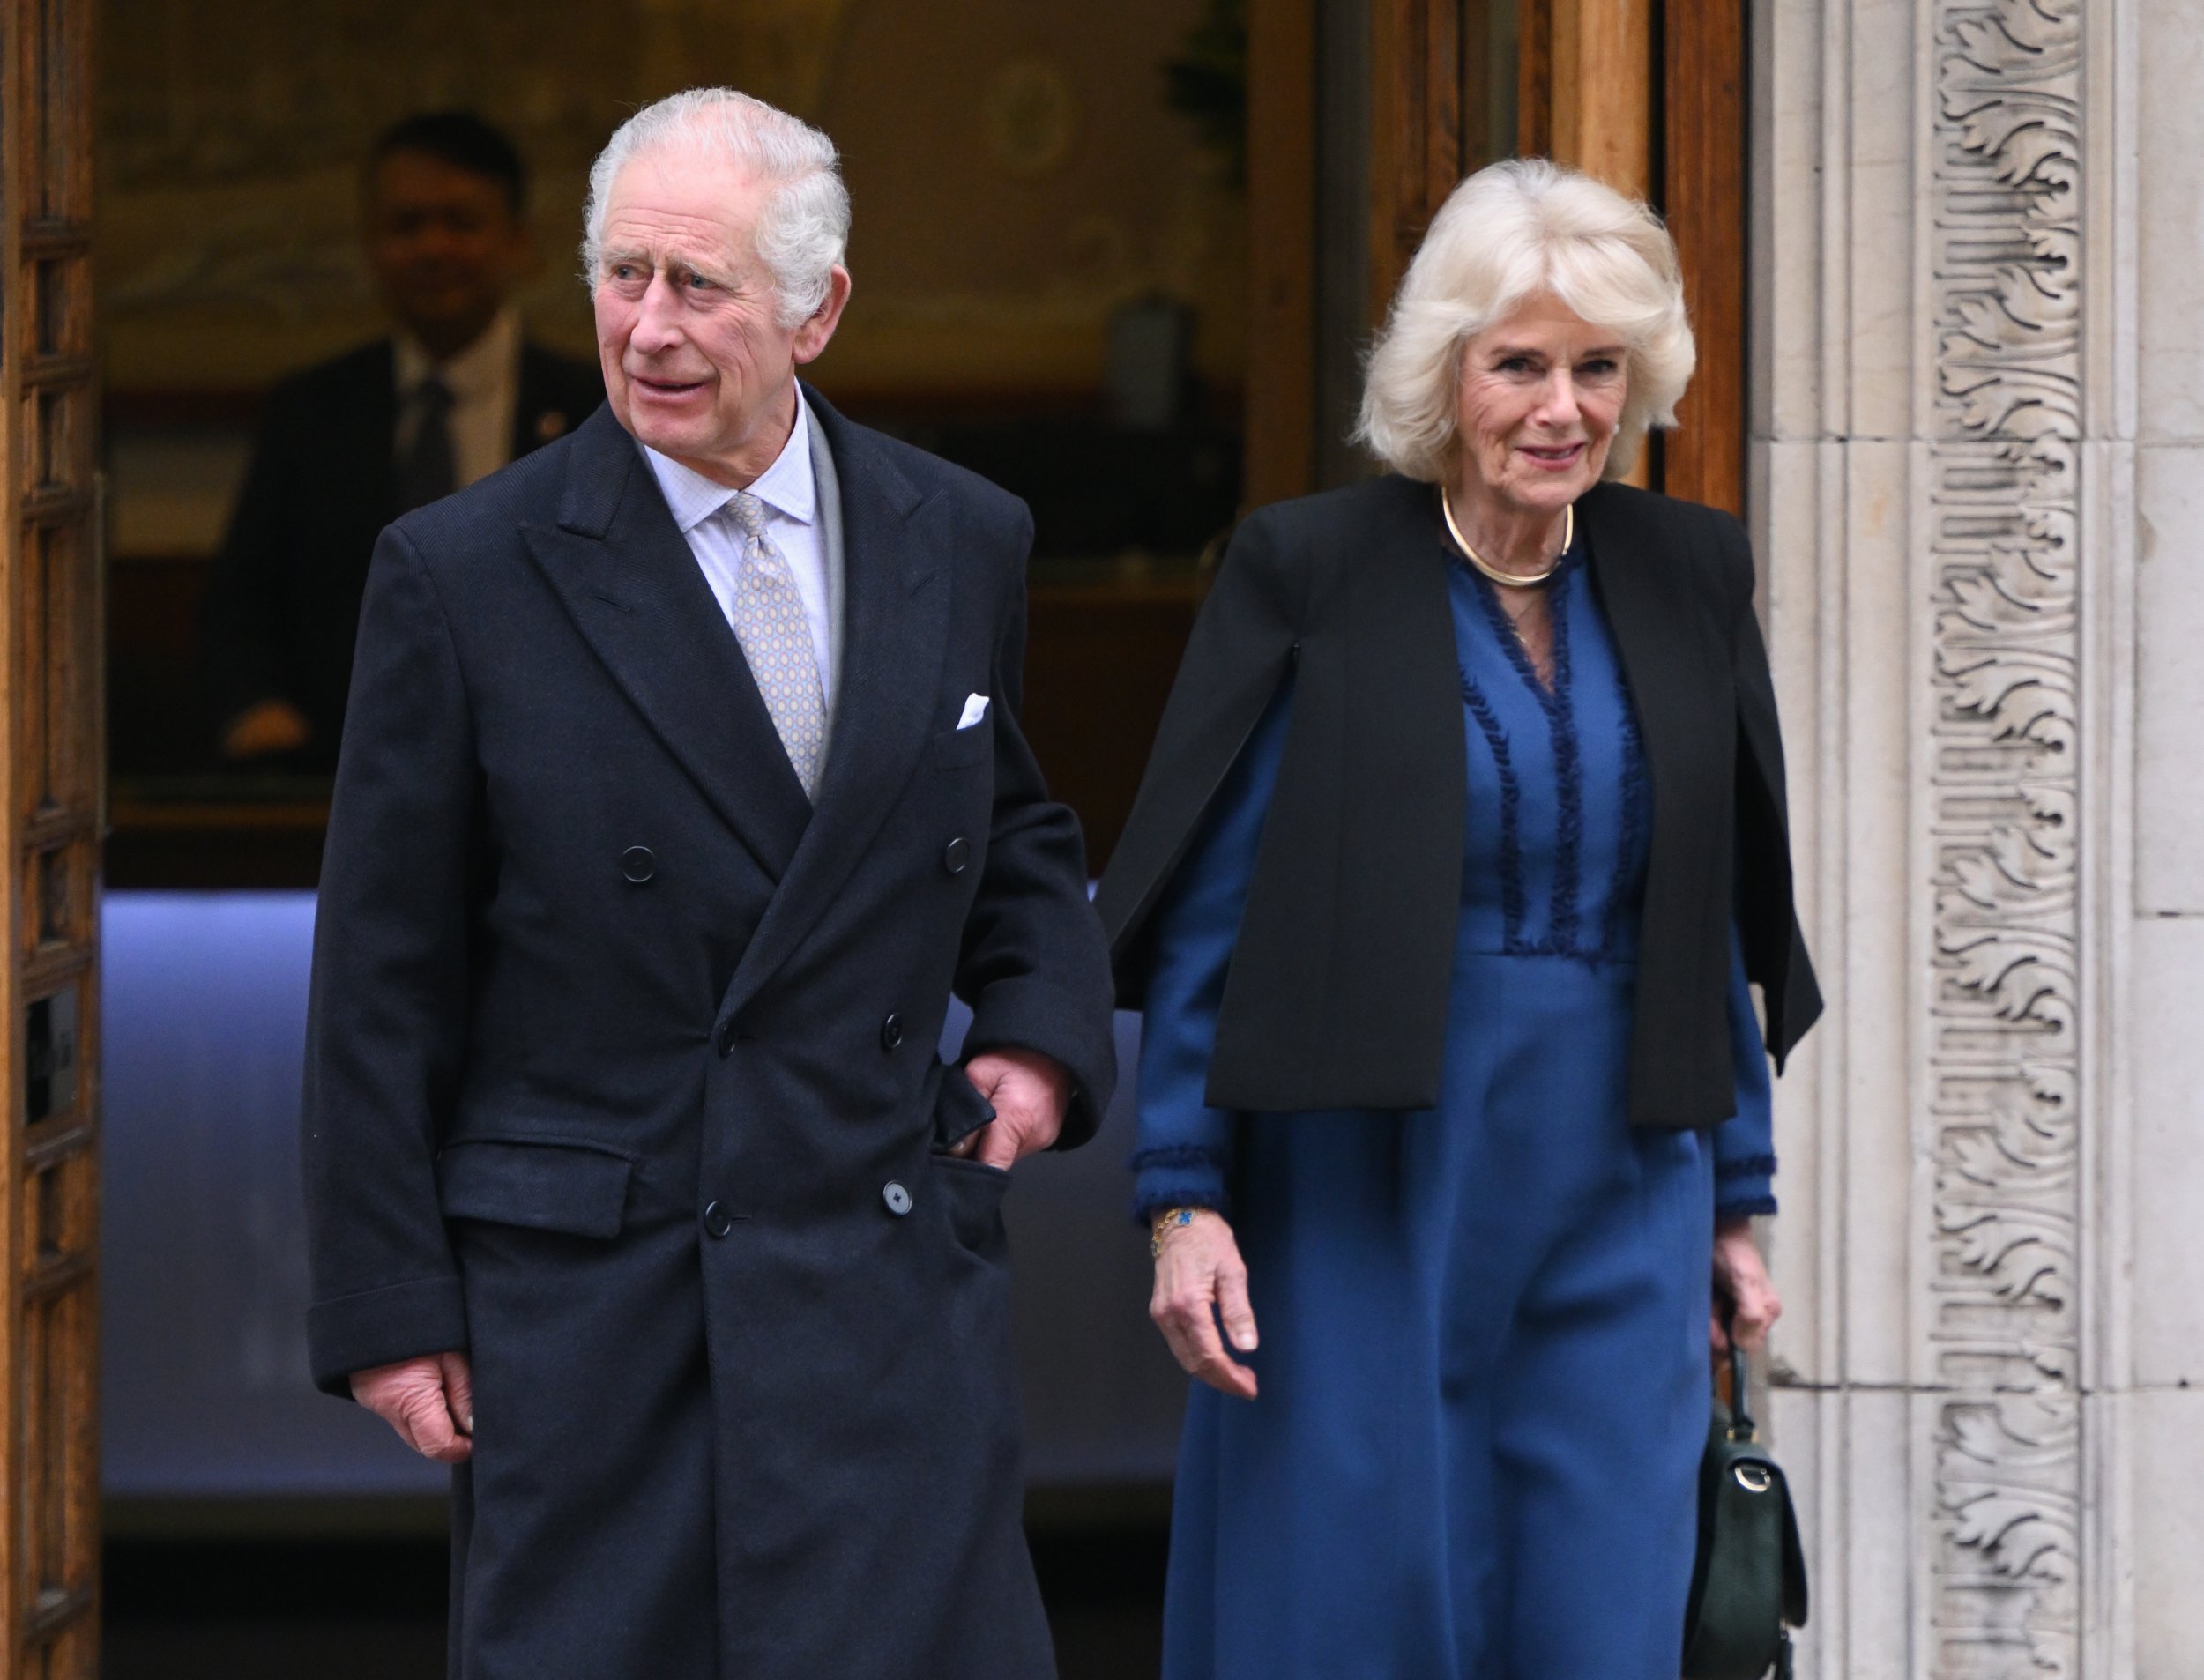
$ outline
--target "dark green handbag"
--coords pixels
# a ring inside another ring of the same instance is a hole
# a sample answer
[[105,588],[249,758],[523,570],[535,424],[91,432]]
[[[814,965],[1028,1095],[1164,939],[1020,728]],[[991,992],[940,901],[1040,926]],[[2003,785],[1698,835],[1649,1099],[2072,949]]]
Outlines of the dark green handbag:
[[1745,1357],[1731,1341],[1732,1406],[1725,1407],[1717,1397],[1700,1476],[1698,1544],[1687,1608],[1682,1680],[1760,1680],[1773,1668],[1778,1680],[1791,1680],[1791,1627],[1804,1627],[1807,1618],[1807,1581],[1797,1523],[1783,1473],[1761,1445],[1748,1408]]

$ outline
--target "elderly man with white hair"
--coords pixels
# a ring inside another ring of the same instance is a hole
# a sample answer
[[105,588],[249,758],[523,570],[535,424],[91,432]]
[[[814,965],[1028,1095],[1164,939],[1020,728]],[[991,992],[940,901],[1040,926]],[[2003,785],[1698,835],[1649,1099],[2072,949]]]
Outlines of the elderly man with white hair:
[[[1773,1207],[1768,1070],[1747,980],[1765,989],[1768,1047],[1781,1062],[1820,1007],[1792,903],[1780,742],[1745,534],[1730,517],[1615,483],[1652,425],[1669,424],[1694,361],[1673,247],[1650,212],[1590,179],[1542,162],[1503,162],[1463,182],[1435,218],[1371,358],[1360,431],[1389,474],[1257,513],[1240,528],[1188,650],[1140,796],[1098,895],[1127,1002],[1143,1002],[1136,1201],[1153,1223],[1155,1319],[1195,1378],[1178,1480],[1166,1609],[1165,1680],[1673,1680],[1681,1669],[1711,1334],[1758,1342],[1779,1308],[1748,1224]],[[1735,1313],[1710,1320],[1710,1282]]]
[[[1029,1680],[1054,1670],[1025,1542],[1001,1200],[1020,1156],[1090,1134],[1113,1084],[1108,972],[1074,818],[1050,800],[1018,725],[1030,519],[1019,502],[971,475],[843,420],[796,375],[826,348],[848,300],[848,202],[827,137],[741,93],[703,89],[644,108],[619,130],[592,172],[585,256],[609,402],[570,437],[385,531],[372,567],[321,885],[304,1123],[314,1285],[309,1334],[316,1382],[382,1415],[412,1448],[456,1467],[450,1673],[461,1680]],[[952,992],[972,1008],[961,1065],[935,1055]]]

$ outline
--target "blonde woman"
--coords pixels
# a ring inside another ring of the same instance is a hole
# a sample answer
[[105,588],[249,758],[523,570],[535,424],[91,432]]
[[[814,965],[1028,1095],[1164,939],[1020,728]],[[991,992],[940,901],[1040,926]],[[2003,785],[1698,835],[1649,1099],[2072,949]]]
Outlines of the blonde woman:
[[1710,1294],[1755,1344],[1780,1310],[1747,1221],[1774,1209],[1767,1063],[1748,987],[1759,984],[1778,1065],[1821,1007],[1792,906],[1780,741],[1745,533],[1729,516],[1612,482],[1681,395],[1694,361],[1672,242],[1645,208],[1553,165],[1509,161],[1463,182],[1433,223],[1371,358],[1359,430],[1387,476],[1257,512],[1240,528],[1192,641],[1135,812],[1099,893],[1127,1002],[1145,1005],[1136,1197],[1158,1255],[1151,1315],[1194,1377],[1178,1483],[1166,1615],[1165,1680],[1675,1680],[1694,1543],[1694,1477],[1706,1429]]

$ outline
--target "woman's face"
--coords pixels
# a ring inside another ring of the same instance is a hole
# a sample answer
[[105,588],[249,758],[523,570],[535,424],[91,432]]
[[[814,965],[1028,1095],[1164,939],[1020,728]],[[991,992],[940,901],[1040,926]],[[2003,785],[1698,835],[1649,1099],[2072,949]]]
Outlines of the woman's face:
[[1627,390],[1625,345],[1614,331],[1590,324],[1548,294],[1528,299],[1509,316],[1469,340],[1463,353],[1457,398],[1457,483],[1468,495],[1492,497],[1508,512],[1557,514],[1599,480],[1615,435]]

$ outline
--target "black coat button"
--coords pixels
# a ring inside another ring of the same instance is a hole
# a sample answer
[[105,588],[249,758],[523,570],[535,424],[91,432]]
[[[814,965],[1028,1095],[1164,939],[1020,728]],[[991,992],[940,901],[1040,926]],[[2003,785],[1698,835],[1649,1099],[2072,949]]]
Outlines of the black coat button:
[[890,1181],[883,1186],[882,1196],[883,1203],[891,1215],[900,1217],[909,1214],[912,1205],[911,1194],[900,1182]]
[[723,1238],[729,1233],[734,1222],[733,1216],[722,1204],[716,1201],[707,1204],[703,1214],[703,1223],[709,1235],[715,1238]]
[[730,1056],[737,1040],[737,1032],[734,1022],[731,1020],[719,1028],[717,1038],[718,1050],[722,1057]]
[[897,1048],[903,1041],[903,1027],[898,1015],[890,1014],[882,1023],[880,1035],[883,1049],[891,1052]]
[[949,841],[942,856],[942,865],[947,873],[952,876],[962,874],[968,866],[971,848],[968,840],[961,836]]
[[629,847],[622,854],[622,864],[623,877],[631,883],[640,884],[649,881],[654,873],[654,855],[649,848],[640,845]]

